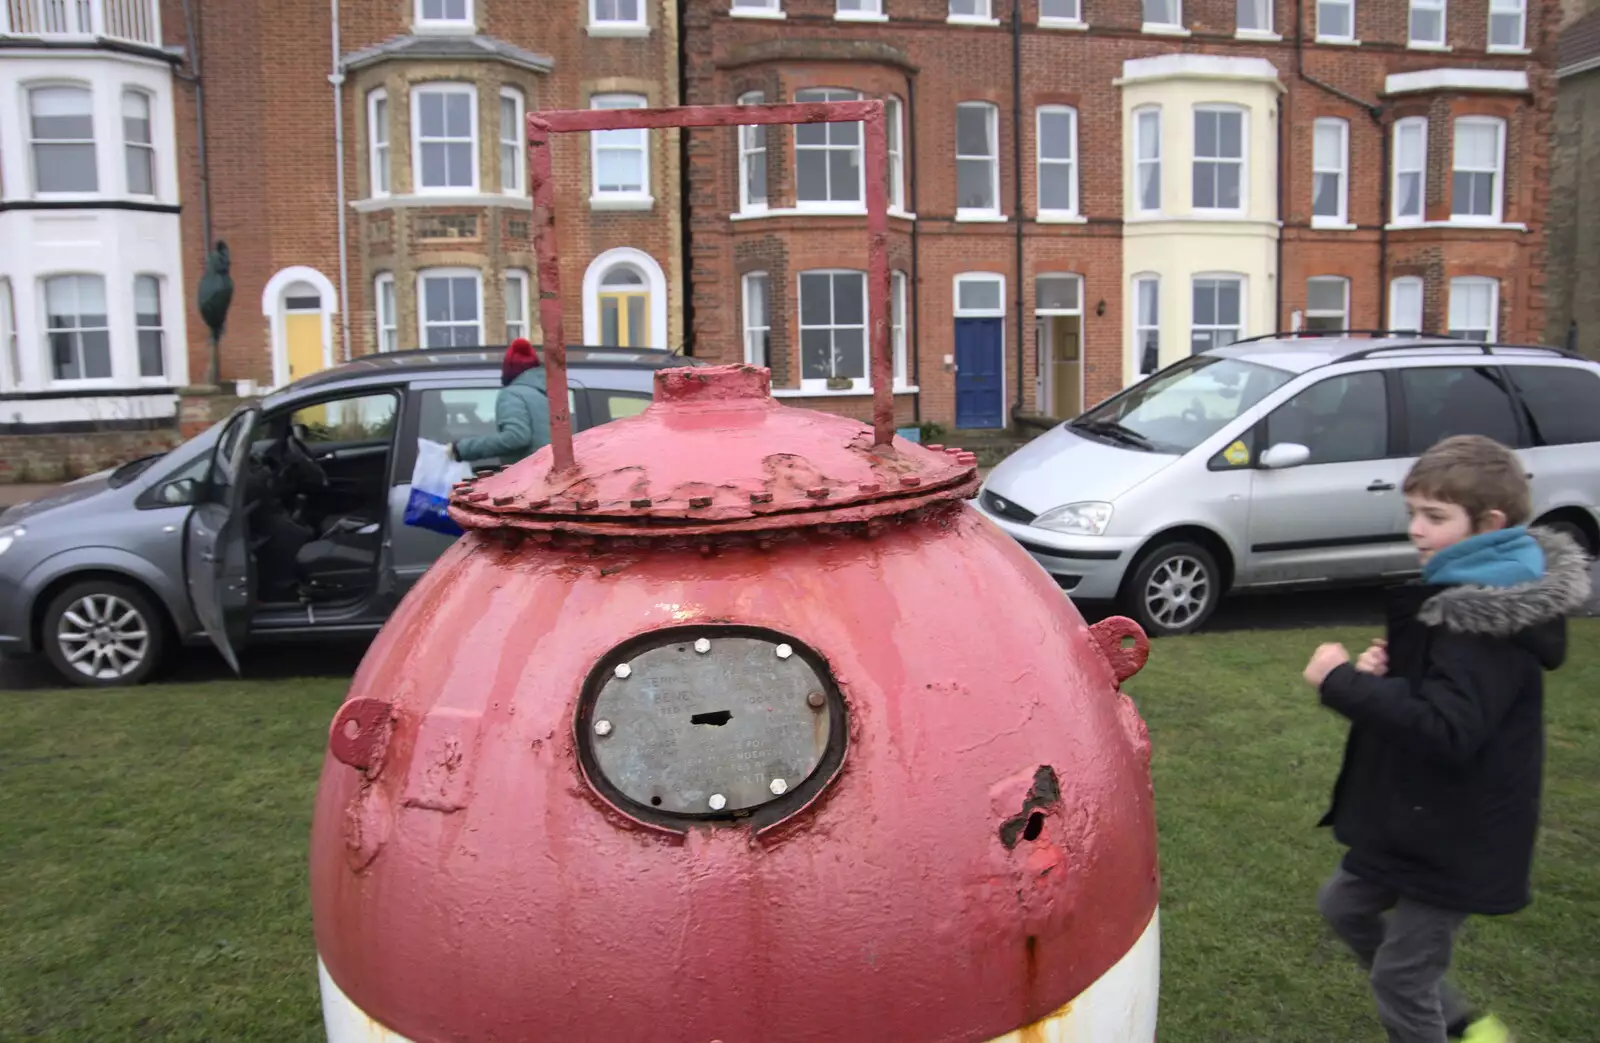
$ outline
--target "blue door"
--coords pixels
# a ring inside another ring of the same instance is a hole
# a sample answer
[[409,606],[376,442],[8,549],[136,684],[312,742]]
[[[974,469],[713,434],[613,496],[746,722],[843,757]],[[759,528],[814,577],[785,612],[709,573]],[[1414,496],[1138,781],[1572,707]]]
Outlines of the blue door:
[[960,429],[1000,428],[1004,425],[1003,336],[1003,318],[955,318],[956,400],[956,427]]

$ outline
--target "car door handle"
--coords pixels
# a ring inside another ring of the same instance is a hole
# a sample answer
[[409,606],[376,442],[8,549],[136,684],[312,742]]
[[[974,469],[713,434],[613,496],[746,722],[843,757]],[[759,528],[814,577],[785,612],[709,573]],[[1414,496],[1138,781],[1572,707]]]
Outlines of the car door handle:
[[1367,487],[1367,491],[1373,492],[1390,491],[1394,490],[1396,486],[1394,482],[1374,481]]

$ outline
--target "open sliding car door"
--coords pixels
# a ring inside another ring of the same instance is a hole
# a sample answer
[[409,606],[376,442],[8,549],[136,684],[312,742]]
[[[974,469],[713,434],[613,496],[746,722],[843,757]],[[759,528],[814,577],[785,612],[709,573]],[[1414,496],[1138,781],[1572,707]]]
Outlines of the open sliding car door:
[[214,448],[212,460],[196,506],[190,513],[185,553],[187,585],[196,614],[208,637],[237,675],[240,670],[237,654],[247,635],[255,585],[254,562],[249,546],[248,511],[245,501],[246,470],[260,414],[258,407],[247,405],[228,418]]

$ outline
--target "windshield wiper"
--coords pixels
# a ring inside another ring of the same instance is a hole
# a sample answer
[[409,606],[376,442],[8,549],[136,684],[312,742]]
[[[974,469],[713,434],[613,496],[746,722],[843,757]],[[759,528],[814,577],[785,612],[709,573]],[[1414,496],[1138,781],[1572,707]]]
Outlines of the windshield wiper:
[[1154,450],[1154,444],[1145,436],[1115,420],[1105,419],[1080,419],[1072,422],[1071,426],[1092,432],[1144,450]]

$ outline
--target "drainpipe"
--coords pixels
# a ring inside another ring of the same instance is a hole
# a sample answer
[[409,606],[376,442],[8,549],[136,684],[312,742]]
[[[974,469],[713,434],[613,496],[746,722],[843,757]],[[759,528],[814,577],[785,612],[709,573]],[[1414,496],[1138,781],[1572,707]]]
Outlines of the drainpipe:
[[1285,135],[1288,94],[1279,98],[1277,117],[1277,173],[1278,181],[1279,233],[1276,244],[1276,289],[1275,312],[1272,328],[1273,333],[1283,329],[1283,313],[1285,297],[1283,267],[1285,249],[1286,219],[1288,212],[1288,196],[1286,170],[1288,150]]
[[[919,389],[913,396],[913,422],[921,424],[920,390],[920,290],[918,220],[911,223],[911,264],[907,322],[911,328],[910,358],[911,384]],[[916,152],[915,89],[915,74],[907,77],[903,133],[903,166],[909,170],[908,202],[910,213],[918,214],[918,168]]]
[[[1385,113],[1382,103],[1369,102],[1305,73],[1304,66],[1304,0],[1296,0],[1295,52],[1297,78],[1363,110],[1380,131],[1380,178],[1379,260],[1378,264],[1379,286],[1379,320],[1376,328],[1387,328],[1388,277],[1387,245],[1391,182],[1391,145],[1385,124]],[[1285,144],[1280,140],[1280,151]],[[1280,285],[1282,280],[1280,261]]]
[[201,204],[204,235],[204,251],[210,251],[213,243],[212,215],[209,197],[209,175],[204,99],[200,53],[197,46],[194,16],[190,0],[182,0],[188,41],[190,74],[179,76],[194,85],[196,102],[197,142]]
[[1024,393],[1024,344],[1026,339],[1024,321],[1024,208],[1022,184],[1022,109],[1020,93],[1021,83],[1021,0],[1013,0],[1012,18],[1013,132],[1015,236],[1016,273],[1014,281],[1017,326],[1016,339],[1016,354],[1017,390],[1012,419],[1022,412]]
[[328,78],[334,90],[337,215],[341,328],[344,360],[348,362],[352,354],[351,344],[348,281],[348,241],[346,207],[344,122],[343,116],[342,89],[344,81],[340,51],[340,13],[339,0],[330,0],[332,72]]

